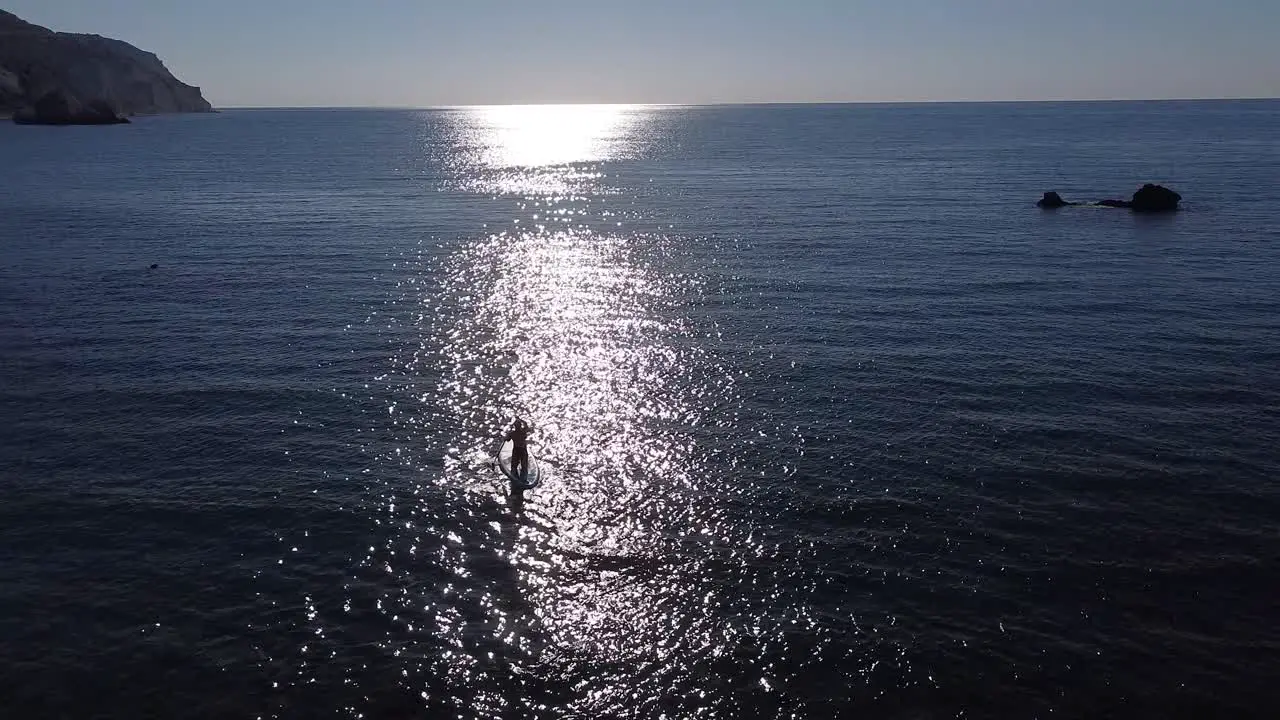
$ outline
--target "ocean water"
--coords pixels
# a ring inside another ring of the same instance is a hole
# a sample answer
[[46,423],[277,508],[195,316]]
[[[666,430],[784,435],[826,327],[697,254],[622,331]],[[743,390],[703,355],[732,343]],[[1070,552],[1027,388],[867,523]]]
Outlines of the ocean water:
[[[0,128],[0,716],[19,718],[829,718],[1274,717],[1280,708],[1280,165],[1280,101],[744,107],[528,107],[406,111],[232,111],[214,116],[146,118],[119,128]],[[516,414],[529,420],[548,474],[537,490],[513,496],[490,464],[497,439]],[[1046,189],[1076,200],[1124,197],[1149,180],[1181,191],[1186,211],[1156,218],[1097,208],[1035,209]]]

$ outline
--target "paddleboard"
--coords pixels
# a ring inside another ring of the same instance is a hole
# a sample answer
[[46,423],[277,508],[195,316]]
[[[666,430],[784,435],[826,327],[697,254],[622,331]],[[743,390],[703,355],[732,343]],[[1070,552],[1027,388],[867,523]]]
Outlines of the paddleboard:
[[531,450],[529,454],[527,472],[522,473],[523,477],[514,473],[511,464],[511,458],[513,447],[513,441],[507,440],[502,445],[498,453],[497,459],[498,467],[505,476],[511,480],[513,487],[523,490],[536,487],[541,483],[542,475],[541,464]]

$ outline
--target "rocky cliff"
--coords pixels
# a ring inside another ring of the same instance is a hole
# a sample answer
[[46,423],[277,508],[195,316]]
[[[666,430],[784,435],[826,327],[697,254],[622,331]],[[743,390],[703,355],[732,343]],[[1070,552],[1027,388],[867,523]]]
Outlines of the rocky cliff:
[[60,33],[24,21],[12,14],[0,9],[0,115],[14,115],[36,107],[38,101],[52,95],[65,98],[72,107],[109,107],[122,114],[141,114],[187,112],[209,112],[213,110],[198,88],[184,84],[175,78],[155,55],[118,40],[92,35]]

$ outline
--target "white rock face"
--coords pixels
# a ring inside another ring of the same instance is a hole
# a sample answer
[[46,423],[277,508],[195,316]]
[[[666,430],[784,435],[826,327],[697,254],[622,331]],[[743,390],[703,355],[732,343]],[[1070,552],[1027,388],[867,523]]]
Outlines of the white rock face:
[[141,114],[187,112],[209,112],[213,110],[197,88],[178,81],[155,55],[119,40],[93,35],[59,33],[28,23],[5,11],[0,11],[0,114],[11,114],[31,106],[41,97],[56,91],[72,102],[84,105],[100,100],[122,114]]
[[17,75],[0,66],[0,98],[11,97],[21,97],[23,93],[22,84]]

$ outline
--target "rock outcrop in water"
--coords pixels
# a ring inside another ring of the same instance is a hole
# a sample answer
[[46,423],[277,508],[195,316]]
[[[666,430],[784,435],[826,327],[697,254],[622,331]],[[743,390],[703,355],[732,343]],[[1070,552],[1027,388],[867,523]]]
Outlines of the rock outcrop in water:
[[1046,210],[1075,205],[1089,205],[1130,209],[1135,212],[1154,213],[1176,211],[1182,198],[1178,193],[1162,186],[1148,183],[1134,193],[1131,200],[1106,199],[1090,203],[1081,203],[1065,201],[1057,192],[1046,192],[1036,205]]
[[1181,195],[1163,186],[1151,184],[1145,184],[1142,188],[1135,192],[1129,206],[1136,212],[1169,212],[1176,211],[1181,200]]
[[1063,200],[1057,192],[1051,191],[1044,193],[1043,198],[1036,203],[1038,207],[1049,209],[1053,209],[1076,204]]
[[0,10],[0,116],[12,116],[16,122],[36,124],[103,124],[127,122],[121,115],[214,111],[197,87],[187,85],[176,79],[156,56],[122,41],[95,35],[60,33],[24,21],[10,13]]

